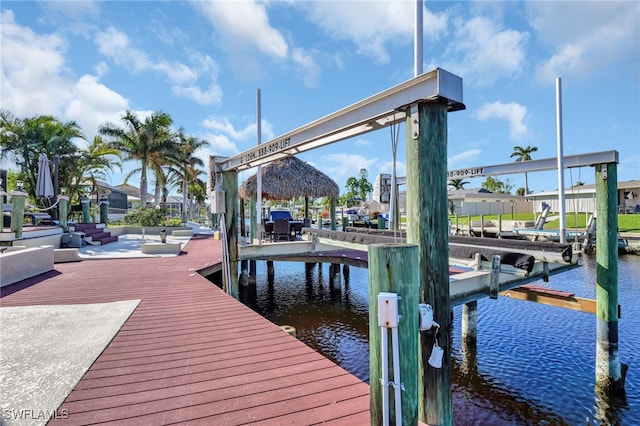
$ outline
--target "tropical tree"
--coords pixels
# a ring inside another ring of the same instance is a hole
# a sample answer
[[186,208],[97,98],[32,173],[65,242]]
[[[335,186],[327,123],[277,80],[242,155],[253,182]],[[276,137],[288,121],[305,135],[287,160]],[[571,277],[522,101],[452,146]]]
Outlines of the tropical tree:
[[347,190],[347,195],[349,195],[349,198],[358,198],[364,202],[367,198],[368,194],[369,194],[374,190],[373,185],[367,180],[368,174],[367,169],[362,168],[360,171],[360,178],[352,177],[348,178],[345,185]]
[[[526,146],[528,147],[515,146],[514,151],[511,155],[510,158],[516,157],[515,163],[516,162],[528,161],[531,160],[531,153],[535,152],[539,149],[536,147]],[[528,177],[526,171],[524,174],[525,178],[525,182],[524,193],[525,197],[528,193]]]
[[147,171],[150,167],[157,173],[161,167],[159,164],[164,155],[171,150],[173,142],[171,136],[170,127],[173,121],[168,114],[161,112],[155,112],[143,120],[128,109],[121,119],[123,127],[108,123],[100,127],[99,132],[103,135],[109,137],[109,146],[121,153],[124,161],[136,161],[140,162],[140,168],[131,172],[125,177],[125,181],[134,173],[140,172],[140,194],[141,206],[146,206],[147,192]]
[[[85,138],[79,127],[74,121],[63,123],[50,116],[39,116],[23,119],[16,118],[7,111],[1,111],[0,116],[0,126],[2,155],[13,159],[19,169],[19,178],[24,182],[24,189],[32,200],[37,201],[35,197],[39,154],[44,153],[58,167],[54,167],[54,180],[57,180],[59,188],[65,191],[72,201],[78,202],[84,190],[85,183],[105,178],[106,172],[118,166],[119,152],[108,147],[100,137],[96,137],[87,148],[81,148],[75,143]],[[52,206],[53,199],[41,200],[41,205],[47,208]],[[55,218],[56,211],[52,209],[52,213]]]
[[463,190],[465,185],[469,184],[469,182],[464,180],[465,179],[453,179],[449,180],[448,185],[452,187],[453,190]]
[[[171,172],[175,181],[179,181],[181,189],[179,191],[183,196],[183,204],[182,218],[185,224],[189,217],[189,194],[196,192],[202,192],[199,187],[198,176],[206,172],[198,168],[204,166],[204,161],[195,155],[198,150],[209,145],[207,141],[195,138],[186,134],[184,128],[181,127],[173,136],[177,149],[170,157],[170,161],[174,166]],[[206,185],[203,193],[206,194]]]
[[513,186],[510,180],[502,181],[500,179],[494,178],[491,176],[487,176],[485,180],[481,186],[486,189],[492,192],[496,193],[507,194],[511,194],[512,190],[513,190]]

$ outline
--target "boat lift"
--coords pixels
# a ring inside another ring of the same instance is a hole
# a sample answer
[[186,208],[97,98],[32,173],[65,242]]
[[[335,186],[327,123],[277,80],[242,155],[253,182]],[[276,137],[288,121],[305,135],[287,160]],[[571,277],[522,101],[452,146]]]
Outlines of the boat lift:
[[[212,194],[226,194],[223,207],[215,212],[227,217],[224,234],[228,237],[229,252],[225,259],[229,265],[225,271],[230,292],[234,297],[238,297],[237,263],[239,259],[237,240],[237,175],[239,171],[367,133],[405,120],[410,127],[412,147],[423,146],[427,135],[435,137],[434,152],[427,162],[422,150],[407,170],[413,180],[423,181],[436,171],[432,179],[444,173],[440,168],[446,164],[446,123],[446,112],[465,109],[462,94],[462,78],[441,69],[435,69],[276,138],[230,158],[210,157],[210,189],[218,189]],[[608,288],[609,294],[598,291],[598,313],[597,335],[599,343],[597,350],[597,382],[603,386],[624,387],[624,379],[618,356],[617,318],[613,314],[617,309],[617,271],[612,254],[607,248],[612,245],[608,224],[606,220],[601,240],[608,240],[604,250],[598,250],[598,262],[608,263],[609,274],[598,279],[598,284]],[[444,327],[448,330],[450,307],[450,292],[446,285],[446,269],[441,267],[446,255],[443,245],[446,229],[441,234],[438,226],[426,226],[411,234],[412,240],[423,251],[426,247],[426,232],[435,232],[435,243],[441,251],[424,252],[419,264],[432,265],[439,275],[432,281],[420,281],[421,292],[429,292],[443,305],[438,307]],[[614,150],[598,153],[564,157],[566,168],[595,164],[597,184],[601,184],[603,196],[598,209],[611,212],[615,195],[613,189],[617,182],[618,153]],[[543,160],[532,160],[524,162],[448,171],[448,178],[458,178],[557,169],[557,158]],[[430,404],[440,400],[440,392],[448,392],[439,385],[449,383],[449,371],[445,368],[438,373],[421,378],[420,386]],[[488,275],[490,296],[496,295],[500,288],[502,268],[497,258],[491,255],[491,267]],[[434,195],[439,198],[446,190],[439,184],[436,189],[428,186],[410,187],[419,204]],[[429,415],[436,419],[450,419],[450,410],[441,410],[434,405],[438,411]],[[543,276],[552,272],[549,261],[541,264]],[[412,224],[422,223],[423,216],[418,209]],[[519,284],[531,276],[532,268],[520,277]],[[615,334],[607,335],[602,333],[615,327]],[[422,345],[431,337],[422,335]],[[607,181],[607,170],[612,178]],[[421,266],[421,273],[427,269]],[[428,383],[435,386],[429,389]]]

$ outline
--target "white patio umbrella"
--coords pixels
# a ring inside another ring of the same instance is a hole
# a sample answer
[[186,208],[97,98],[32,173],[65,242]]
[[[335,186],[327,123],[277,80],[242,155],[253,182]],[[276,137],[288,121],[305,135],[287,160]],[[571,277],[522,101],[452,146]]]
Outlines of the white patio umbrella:
[[39,160],[37,180],[36,190],[35,194],[37,198],[50,198],[54,196],[54,192],[49,161],[45,153],[41,153],[39,156]]

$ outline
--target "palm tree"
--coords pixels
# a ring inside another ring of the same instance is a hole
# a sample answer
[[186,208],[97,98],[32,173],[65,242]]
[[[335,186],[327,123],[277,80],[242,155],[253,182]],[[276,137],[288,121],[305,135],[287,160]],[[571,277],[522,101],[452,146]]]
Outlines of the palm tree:
[[161,112],[155,112],[142,121],[132,112],[127,110],[122,119],[123,127],[119,127],[109,123],[100,127],[100,133],[111,138],[109,145],[123,154],[124,161],[136,160],[140,162],[140,201],[142,207],[146,207],[147,191],[147,168],[155,166],[154,160],[162,157],[171,148],[172,142],[169,128],[172,123],[172,119],[168,114]]
[[197,181],[198,175],[205,173],[196,167],[204,167],[204,162],[195,155],[196,151],[210,144],[206,141],[185,134],[184,128],[181,127],[173,136],[178,148],[175,152],[175,155],[171,155],[170,160],[177,168],[173,172],[173,180],[181,183],[181,192],[183,196],[182,220],[185,224],[188,219],[188,201],[191,185],[193,182]]
[[[4,109],[0,113],[0,145],[3,157],[11,156],[20,170],[20,177],[24,184],[24,188],[31,199],[35,200],[39,154],[44,153],[51,160],[57,158],[60,162],[57,173],[58,180],[67,184],[71,182],[69,170],[77,165],[75,157],[83,152],[74,143],[74,139],[85,139],[78,125],[73,121],[63,123],[51,116],[42,115],[23,119],[19,119]],[[42,201],[45,207],[50,207],[53,201],[50,199]]]
[[[524,148],[520,146],[515,146],[514,151],[510,156],[511,158],[516,157],[516,162],[528,161],[532,159],[530,154],[537,151],[539,148],[528,146]],[[528,177],[525,171],[525,186],[524,195],[527,196],[528,192]]]
[[469,183],[468,181],[464,181],[464,179],[453,179],[449,180],[448,185],[452,187],[453,190],[461,190],[465,188],[463,187]]

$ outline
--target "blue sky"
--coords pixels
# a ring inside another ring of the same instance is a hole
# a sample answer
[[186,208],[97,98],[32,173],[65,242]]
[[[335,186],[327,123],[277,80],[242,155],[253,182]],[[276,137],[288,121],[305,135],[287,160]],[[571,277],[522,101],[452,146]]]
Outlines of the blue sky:
[[[231,156],[256,145],[256,89],[262,92],[262,138],[264,142],[409,79],[414,74],[414,1],[93,1],[3,1],[1,5],[1,107],[20,118],[49,113],[63,121],[76,120],[90,140],[103,122],[117,122],[127,108],[143,115],[153,111],[166,111],[187,133],[211,142],[209,149],[198,154],[205,160],[210,154]],[[620,153],[618,180],[640,179],[640,1],[430,2],[424,2],[423,71],[441,67],[463,78],[465,110],[448,115],[448,169],[509,163],[515,146],[538,146],[533,159],[556,157],[556,77],[562,77],[564,154],[569,155],[615,149]],[[299,156],[335,179],[343,192],[346,179],[366,167],[371,182],[378,173],[391,172],[391,132],[385,129],[305,153]],[[538,192],[557,189],[557,175],[551,171],[529,175],[529,189]],[[566,187],[578,181],[594,183],[592,167],[565,172]],[[402,127],[397,159],[398,176],[404,175],[406,160]],[[499,176],[517,188],[525,185],[523,175]],[[124,173],[112,173],[110,184],[121,184]],[[467,187],[479,187],[484,178],[474,178]],[[129,182],[138,186],[138,177]]]

